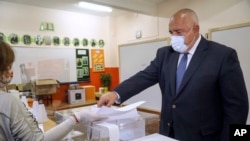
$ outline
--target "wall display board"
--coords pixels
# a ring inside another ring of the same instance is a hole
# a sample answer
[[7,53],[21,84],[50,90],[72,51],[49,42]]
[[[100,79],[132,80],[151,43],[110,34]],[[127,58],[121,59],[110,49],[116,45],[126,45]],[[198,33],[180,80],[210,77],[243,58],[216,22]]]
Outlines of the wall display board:
[[[165,46],[169,44],[169,39],[167,38],[163,38],[165,39],[160,39],[141,42],[132,44],[128,44],[120,45],[119,48],[119,52],[120,76],[120,80],[121,82],[133,75],[139,71],[144,69],[147,65],[148,66],[151,61],[155,58],[156,54],[158,48]],[[159,111],[160,111],[161,107],[161,94],[160,89],[158,84],[157,84],[153,86],[152,86],[126,101],[125,104],[128,104],[143,100],[147,102],[143,105],[143,107],[154,110]]]
[[[250,101],[250,70],[249,59],[250,47],[249,49],[250,41],[250,22],[249,22],[247,23],[246,23],[235,25],[210,29],[208,34],[210,40],[215,41],[233,48],[236,49],[244,75],[248,93],[248,97]],[[250,114],[248,117],[247,124],[250,124]]]
[[90,72],[89,63],[89,50],[87,49],[76,49],[76,64],[77,68],[76,66],[77,74],[77,81],[89,81],[90,79],[90,74],[89,70]]
[[103,72],[105,71],[104,56],[104,50],[102,49],[91,49],[91,56],[92,64],[93,72]]
[[14,33],[12,33],[8,35],[5,34],[0,31],[0,41],[5,41],[10,43],[10,44],[15,46],[19,46],[19,43],[23,43],[26,47],[27,46],[33,47],[29,45],[31,45],[34,44],[38,46],[43,47],[42,45],[50,46],[51,45],[61,47],[62,45],[66,47],[70,46],[71,45],[75,47],[96,47],[103,48],[105,45],[105,43],[103,39],[95,40],[97,39],[89,39],[89,40],[86,38],[81,39],[76,37],[72,39],[71,39],[68,37],[64,37],[62,38],[58,36],[54,36],[52,37],[47,35],[43,36],[41,35],[37,35],[32,37],[31,35],[25,33],[24,35],[18,35]]
[[60,82],[62,83],[71,82],[75,82],[77,81],[76,66],[76,50],[75,48],[51,47],[25,47],[13,46],[14,49],[16,57],[15,61],[13,65],[14,76],[12,81],[11,83],[17,84],[29,82],[31,80],[36,79],[40,79],[51,78],[56,79]]

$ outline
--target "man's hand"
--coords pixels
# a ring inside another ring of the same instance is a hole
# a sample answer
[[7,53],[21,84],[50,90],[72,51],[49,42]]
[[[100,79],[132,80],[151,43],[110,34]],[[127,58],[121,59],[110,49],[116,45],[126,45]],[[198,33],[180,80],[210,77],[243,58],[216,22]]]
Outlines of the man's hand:
[[114,92],[109,92],[101,96],[98,102],[97,101],[97,106],[100,107],[104,106],[111,107],[115,102],[118,98],[117,94]]

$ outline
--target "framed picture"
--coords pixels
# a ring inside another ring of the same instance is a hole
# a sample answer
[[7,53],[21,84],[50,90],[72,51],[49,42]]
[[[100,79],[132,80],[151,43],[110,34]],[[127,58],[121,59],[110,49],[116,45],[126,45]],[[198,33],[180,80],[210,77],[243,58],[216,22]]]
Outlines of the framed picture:
[[73,41],[73,43],[75,47],[79,46],[79,39],[78,38],[74,38]]
[[38,35],[37,35],[35,39],[36,46],[37,45],[42,45],[43,44],[43,40],[42,36]]
[[0,34],[0,41],[4,41],[4,35],[1,31]]
[[76,61],[77,67],[82,67],[82,58],[76,58]]
[[85,37],[83,40],[83,46],[88,46],[88,41]]
[[98,42],[99,47],[104,47],[104,40],[100,39]]
[[96,46],[96,41],[97,40],[93,39],[91,41],[91,46],[94,47]]
[[52,43],[51,38],[50,36],[45,36],[44,39],[44,44],[47,45],[51,45],[51,41]]
[[83,69],[77,69],[77,78],[82,78],[83,76],[83,72],[84,74]]
[[13,33],[11,35],[10,33],[9,39],[12,45],[13,44],[18,44],[18,35]]
[[88,56],[83,56],[82,59],[82,64],[85,65],[89,65],[88,61],[88,59],[89,61]]
[[64,46],[69,46],[70,45],[70,41],[69,37],[64,37],[63,42]]
[[30,45],[31,43],[31,36],[29,35],[23,35],[23,43],[26,45]]
[[89,76],[89,67],[84,67],[82,68],[83,70],[83,76]]
[[61,45],[60,44],[60,38],[58,36],[54,36],[56,37],[53,37],[53,42],[55,46]]

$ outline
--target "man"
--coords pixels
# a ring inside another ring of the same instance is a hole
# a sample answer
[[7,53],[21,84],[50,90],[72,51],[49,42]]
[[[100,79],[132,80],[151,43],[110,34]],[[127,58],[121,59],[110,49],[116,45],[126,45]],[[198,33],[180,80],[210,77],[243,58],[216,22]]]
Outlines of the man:
[[[235,50],[220,44],[207,40],[199,34],[199,25],[197,16],[195,12],[189,9],[181,9],[170,18],[169,26],[169,30],[171,37],[172,46],[160,48],[157,52],[156,58],[152,61],[148,67],[123,82],[111,92],[102,96],[98,102],[99,107],[104,105],[109,106],[115,103],[121,103],[145,89],[159,82],[162,95],[162,106],[160,120],[160,134],[172,137],[182,141],[229,141],[229,124],[245,124],[248,113],[248,100],[246,88],[242,72],[237,55]],[[185,61],[184,69],[186,69],[182,79],[179,76],[179,66],[183,66]],[[185,55],[187,60],[182,62]],[[180,85],[176,83],[180,81]]]

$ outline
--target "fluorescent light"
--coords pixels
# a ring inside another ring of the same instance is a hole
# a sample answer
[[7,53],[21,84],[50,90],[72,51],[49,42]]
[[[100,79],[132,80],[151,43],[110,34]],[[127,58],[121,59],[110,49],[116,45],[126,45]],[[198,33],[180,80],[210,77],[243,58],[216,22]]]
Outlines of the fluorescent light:
[[99,11],[106,12],[110,12],[108,13],[112,12],[112,8],[105,6],[95,4],[91,3],[83,2],[79,2],[79,6],[83,8],[85,8],[91,10]]

